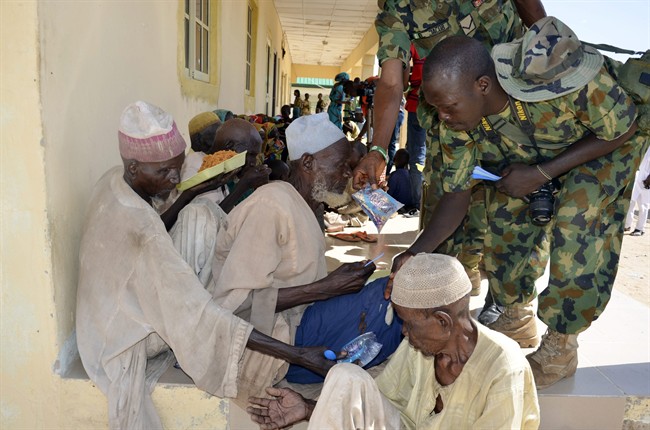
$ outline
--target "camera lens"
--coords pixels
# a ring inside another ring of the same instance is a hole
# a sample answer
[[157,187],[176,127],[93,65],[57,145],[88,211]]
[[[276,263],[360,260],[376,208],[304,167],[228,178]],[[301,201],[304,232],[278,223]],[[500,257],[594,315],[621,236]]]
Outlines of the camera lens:
[[554,206],[553,185],[549,183],[547,183],[528,196],[529,200],[529,211],[532,222],[536,225],[543,226],[549,223],[554,214]]

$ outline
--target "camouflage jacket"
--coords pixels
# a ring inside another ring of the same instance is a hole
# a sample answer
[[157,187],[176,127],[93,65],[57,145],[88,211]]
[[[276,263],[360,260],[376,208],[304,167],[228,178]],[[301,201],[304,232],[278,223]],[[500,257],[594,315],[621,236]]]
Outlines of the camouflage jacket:
[[[542,161],[552,159],[572,144],[591,133],[603,140],[613,140],[628,131],[636,117],[636,109],[631,99],[603,68],[595,78],[579,90],[548,101],[526,103],[527,110],[534,127],[534,138],[537,143]],[[481,125],[468,132],[455,132],[441,123],[439,131],[444,163],[443,188],[445,192],[457,192],[469,189],[475,182],[471,177],[474,166],[479,165],[496,174],[508,163],[534,164],[538,162],[538,152],[530,142],[516,142],[501,132],[499,144],[494,143],[488,138]],[[603,158],[603,163],[590,162],[593,176],[606,188],[609,181],[617,182],[615,169],[624,169],[631,152],[635,151],[633,138],[625,144]],[[509,105],[498,116],[521,129]]]
[[414,44],[421,58],[425,58],[434,46],[440,41],[449,36],[464,34],[483,42],[488,49],[497,43],[508,42],[523,35],[523,26],[512,0],[378,0],[380,12],[376,19],[375,24],[379,37],[379,49],[377,55],[380,64],[384,59],[398,58],[408,67],[410,56],[410,44]]

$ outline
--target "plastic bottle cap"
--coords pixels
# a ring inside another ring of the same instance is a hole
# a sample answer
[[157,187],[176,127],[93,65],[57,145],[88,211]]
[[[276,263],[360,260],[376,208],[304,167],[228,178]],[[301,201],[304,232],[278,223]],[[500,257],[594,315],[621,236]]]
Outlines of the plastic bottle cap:
[[329,360],[335,360],[337,356],[336,355],[333,350],[326,350],[324,353],[324,357]]

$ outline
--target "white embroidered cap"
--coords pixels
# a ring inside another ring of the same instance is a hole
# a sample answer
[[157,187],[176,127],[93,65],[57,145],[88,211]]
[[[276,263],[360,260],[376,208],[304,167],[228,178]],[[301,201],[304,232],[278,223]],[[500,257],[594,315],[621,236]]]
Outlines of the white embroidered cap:
[[121,115],[118,133],[120,155],[125,159],[132,159],[143,162],[162,162],[173,158],[185,151],[186,144],[179,132],[171,115],[160,108],[143,101],[138,101],[126,107]]
[[298,160],[304,153],[313,154],[324,149],[346,137],[340,129],[330,121],[327,113],[318,113],[320,114],[302,116],[293,121],[286,129],[286,135],[288,151],[290,160]]
[[451,304],[459,300],[471,291],[472,285],[462,265],[456,258],[441,254],[420,253],[410,258],[400,269],[395,276],[393,284],[391,299],[393,303],[406,308],[419,309],[430,309]]

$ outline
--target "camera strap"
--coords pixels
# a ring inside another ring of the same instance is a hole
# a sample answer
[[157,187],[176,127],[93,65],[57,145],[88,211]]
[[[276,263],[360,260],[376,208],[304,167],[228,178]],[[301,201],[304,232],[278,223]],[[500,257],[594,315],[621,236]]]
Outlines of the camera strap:
[[514,99],[508,96],[509,103],[511,108],[511,114],[517,122],[518,126],[512,124],[499,115],[490,115],[481,119],[481,130],[488,140],[498,146],[500,151],[506,160],[509,159],[503,149],[500,134],[519,144],[535,147],[537,163],[545,161],[542,156],[539,147],[557,148],[557,143],[545,142],[538,142],[534,135],[536,125],[531,121],[527,103]]

